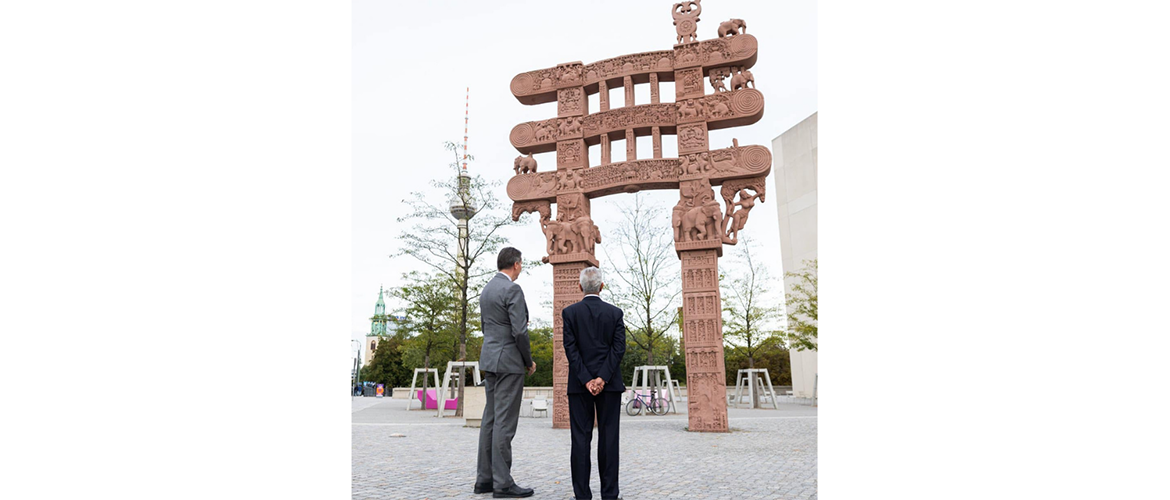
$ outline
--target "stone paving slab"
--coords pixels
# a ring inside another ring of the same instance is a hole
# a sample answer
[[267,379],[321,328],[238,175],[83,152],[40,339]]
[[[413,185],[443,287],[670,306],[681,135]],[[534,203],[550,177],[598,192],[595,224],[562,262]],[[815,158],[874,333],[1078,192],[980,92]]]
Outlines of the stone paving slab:
[[[813,499],[817,498],[817,409],[805,405],[782,405],[780,410],[729,409],[730,434],[687,433],[685,414],[631,417],[622,414],[619,483],[622,496],[627,500],[673,498],[702,499]],[[436,419],[434,411],[405,411],[406,401],[355,397],[352,416],[352,498],[357,499],[433,500],[449,499],[470,500],[492,497],[472,493],[479,429],[463,427],[463,419]],[[535,499],[572,499],[569,465],[570,436],[567,430],[553,430],[550,418],[521,418],[513,445],[513,476],[520,485],[536,489]],[[591,480],[594,498],[601,499],[596,467],[596,434],[592,445],[593,476]],[[396,432],[407,435],[401,438],[389,437]]]

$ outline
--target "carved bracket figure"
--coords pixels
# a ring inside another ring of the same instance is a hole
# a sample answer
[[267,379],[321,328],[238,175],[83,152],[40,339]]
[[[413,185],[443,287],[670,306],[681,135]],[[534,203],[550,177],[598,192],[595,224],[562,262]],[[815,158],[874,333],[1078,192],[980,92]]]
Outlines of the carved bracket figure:
[[731,37],[740,34],[746,34],[746,24],[744,20],[740,19],[733,19],[720,23],[718,30],[718,35],[720,38],[727,37]]
[[512,220],[517,222],[522,214],[536,212],[540,214],[542,222],[547,219],[551,218],[551,204],[547,201],[528,201],[524,202],[514,202],[513,207]]
[[530,152],[526,157],[522,155],[517,157],[514,162],[514,170],[517,175],[524,173],[537,173],[537,163]]
[[[745,227],[750,210],[754,207],[757,198],[762,202],[766,201],[765,197],[766,181],[764,177],[759,178],[735,180],[724,183],[721,189],[721,195],[725,201],[727,209],[722,221],[723,237],[723,243],[734,245],[738,243],[738,232]],[[752,195],[749,190],[756,193]],[[739,201],[734,201],[737,197]]]
[[677,43],[689,43],[697,40],[697,24],[701,10],[700,0],[688,0],[683,2],[674,4],[672,10],[672,14],[676,28],[677,38]]

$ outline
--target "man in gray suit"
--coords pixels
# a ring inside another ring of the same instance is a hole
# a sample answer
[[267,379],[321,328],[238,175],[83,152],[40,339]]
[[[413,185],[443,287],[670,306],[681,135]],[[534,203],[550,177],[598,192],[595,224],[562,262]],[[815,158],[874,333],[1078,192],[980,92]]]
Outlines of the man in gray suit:
[[522,400],[525,374],[532,375],[537,368],[531,357],[529,337],[527,332],[528,314],[524,295],[520,286],[514,283],[521,271],[521,252],[515,248],[507,247],[500,251],[497,261],[498,273],[484,286],[480,298],[482,328],[484,337],[479,364],[485,376],[485,389],[486,401],[481,423],[475,493],[493,492],[493,498],[521,498],[533,495],[534,489],[517,486],[510,474],[512,460],[511,443],[516,431],[520,406]]

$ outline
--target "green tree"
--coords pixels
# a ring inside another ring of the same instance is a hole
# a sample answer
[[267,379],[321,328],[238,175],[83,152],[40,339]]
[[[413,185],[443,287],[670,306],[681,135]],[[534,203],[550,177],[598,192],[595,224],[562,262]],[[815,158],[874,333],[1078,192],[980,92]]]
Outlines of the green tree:
[[[403,275],[406,285],[392,288],[390,295],[405,304],[404,319],[399,323],[398,332],[408,334],[409,338],[402,347],[404,365],[408,367],[421,365],[425,368],[439,368],[440,373],[445,372],[446,362],[451,359],[453,341],[457,334],[456,316],[457,300],[449,280],[441,276],[414,271]],[[423,390],[427,390],[429,378],[423,377]]]
[[372,360],[369,365],[360,368],[365,380],[385,384],[387,388],[409,386],[409,380],[412,370],[403,365],[402,356],[402,349],[406,341],[406,336],[399,332],[392,336],[379,341]]
[[527,385],[540,387],[553,385],[553,328],[544,323],[534,327],[530,325],[528,332],[530,341],[532,358],[537,366],[535,373],[527,377],[525,383]]
[[817,260],[805,260],[802,270],[798,272],[786,273],[786,277],[795,279],[789,285],[790,291],[787,298],[788,339],[793,348],[817,351]]
[[[662,224],[662,220],[669,220],[662,209],[646,203],[642,194],[635,194],[633,205],[619,205],[620,219],[606,245],[602,247],[608,264],[605,275],[607,298],[624,311],[628,344],[625,359],[638,359],[645,354],[647,364],[655,365],[654,359],[677,320],[678,299],[681,293],[677,258],[674,251],[673,239],[668,227]],[[632,353],[629,349],[631,345],[640,348]]]

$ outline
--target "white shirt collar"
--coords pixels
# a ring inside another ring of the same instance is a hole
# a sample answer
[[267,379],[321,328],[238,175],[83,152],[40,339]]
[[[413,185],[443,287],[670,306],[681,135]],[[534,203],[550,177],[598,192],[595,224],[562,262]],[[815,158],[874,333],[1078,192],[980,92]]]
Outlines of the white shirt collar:
[[502,272],[498,272],[498,274],[502,275],[511,281],[513,280],[507,274]]
[[585,297],[587,297],[591,296],[600,298],[599,295],[600,294],[585,294]]

